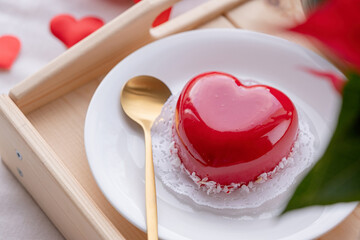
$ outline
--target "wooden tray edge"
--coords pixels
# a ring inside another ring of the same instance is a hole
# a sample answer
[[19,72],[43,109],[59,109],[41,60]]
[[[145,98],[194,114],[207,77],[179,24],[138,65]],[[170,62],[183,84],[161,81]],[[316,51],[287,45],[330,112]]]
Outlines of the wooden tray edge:
[[14,175],[33,197],[34,199],[63,234],[68,239],[124,239],[121,234],[97,207],[82,187],[63,165],[56,155],[10,98],[6,95],[0,95],[0,128],[3,132],[0,136],[0,151],[2,156],[2,160]]

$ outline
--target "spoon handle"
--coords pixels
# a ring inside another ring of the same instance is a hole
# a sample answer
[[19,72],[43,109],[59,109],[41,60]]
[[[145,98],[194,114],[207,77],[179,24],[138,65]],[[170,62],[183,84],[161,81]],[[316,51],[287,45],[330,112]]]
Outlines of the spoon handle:
[[158,240],[158,231],[157,212],[156,189],[155,183],[154,168],[153,162],[152,147],[150,129],[145,129],[145,142],[146,154],[145,171],[146,205],[146,210],[147,232],[147,240]]

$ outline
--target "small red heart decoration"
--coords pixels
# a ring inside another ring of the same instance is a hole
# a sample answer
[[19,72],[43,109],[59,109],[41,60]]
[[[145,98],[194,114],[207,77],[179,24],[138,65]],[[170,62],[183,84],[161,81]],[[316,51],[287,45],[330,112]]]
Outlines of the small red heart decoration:
[[5,36],[0,37],[0,69],[2,69],[9,70],[13,64],[19,53],[21,46],[21,44],[18,38],[14,36],[9,35],[5,35]]
[[175,117],[176,121],[175,127],[176,131],[174,135],[179,157],[186,168],[190,173],[194,172],[201,178],[209,177],[208,179],[224,185],[235,183],[247,183],[254,180],[263,173],[273,170],[280,161],[290,153],[297,134],[298,124],[298,117],[296,109],[290,99],[282,92],[269,86],[263,85],[244,86],[239,80],[228,74],[216,72],[212,72],[198,75],[188,83],[180,94],[177,104]]
[[[161,13],[157,17],[152,24],[153,27],[155,27],[162,24],[163,23],[169,20],[172,9],[171,7],[167,9]],[[132,0],[136,3],[140,2],[142,0]]]
[[89,35],[104,25],[104,22],[100,19],[96,17],[85,17],[77,21],[73,16],[66,14],[62,14],[57,16],[56,16],[51,20],[50,25],[50,29],[54,36],[60,40],[69,48]]

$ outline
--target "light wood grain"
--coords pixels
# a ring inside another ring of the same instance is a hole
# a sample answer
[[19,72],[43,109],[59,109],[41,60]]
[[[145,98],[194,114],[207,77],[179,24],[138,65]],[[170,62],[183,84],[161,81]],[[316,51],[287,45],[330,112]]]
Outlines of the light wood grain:
[[[90,240],[105,239],[123,239],[121,234],[101,211],[97,207],[89,195],[64,165],[61,160],[33,126],[8,96],[2,95],[0,98],[0,127],[1,131],[0,140],[0,150],[2,159],[13,173],[25,187],[48,216],[64,235],[68,239]],[[21,154],[22,160],[18,159],[16,152],[17,151]]]

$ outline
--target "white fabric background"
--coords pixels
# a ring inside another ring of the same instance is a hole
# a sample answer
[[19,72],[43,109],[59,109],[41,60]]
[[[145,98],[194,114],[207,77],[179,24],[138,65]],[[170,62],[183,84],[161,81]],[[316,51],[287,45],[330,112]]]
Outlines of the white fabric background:
[[[97,16],[108,22],[133,4],[132,0],[20,0],[0,0],[0,36],[7,34],[15,35],[20,39],[22,46],[20,53],[11,70],[7,71],[0,71],[0,93],[7,93],[13,86],[38,70],[51,60],[66,50],[65,46],[49,32],[49,21],[56,15],[63,13],[67,13],[79,18],[89,15]],[[61,235],[51,223],[34,201],[10,173],[3,164],[0,163],[0,240],[16,240],[20,239],[33,240],[51,240],[64,239]],[[175,16],[188,9],[207,0],[183,0],[173,10],[172,15]]]

